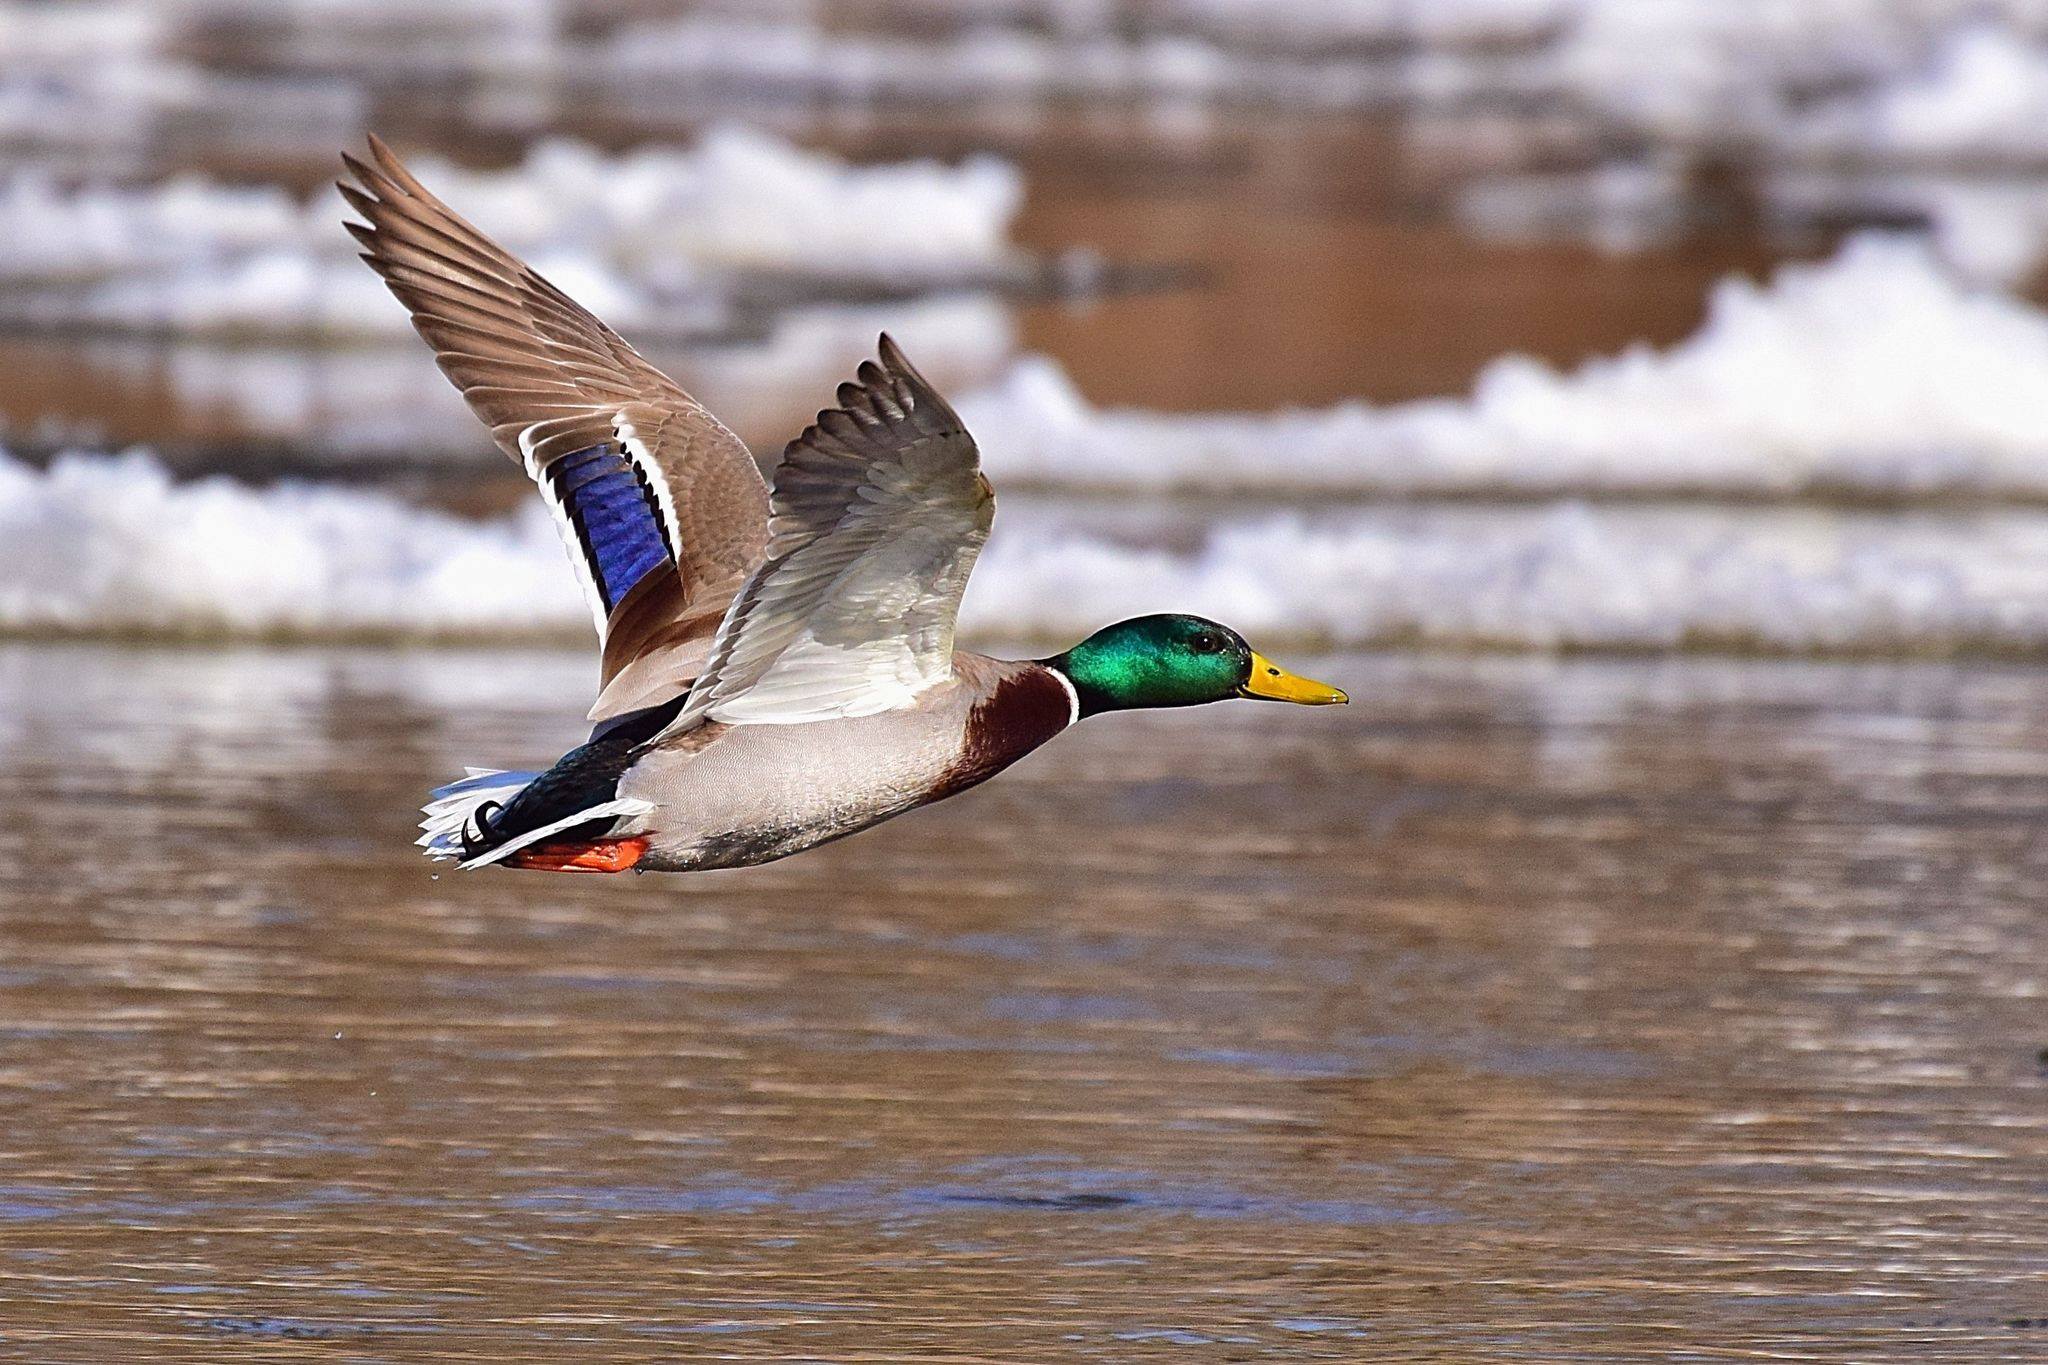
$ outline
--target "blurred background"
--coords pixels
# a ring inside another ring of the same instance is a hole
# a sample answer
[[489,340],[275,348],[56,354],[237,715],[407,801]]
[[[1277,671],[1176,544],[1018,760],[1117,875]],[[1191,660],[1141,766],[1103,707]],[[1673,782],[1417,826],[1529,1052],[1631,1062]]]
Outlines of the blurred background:
[[[427,1359],[1184,1359],[1984,1361],[2043,1357],[2048,692],[2048,2],[2002,0],[0,0],[0,1104],[0,1346],[39,1359]],[[1229,705],[1097,720],[981,790],[781,864],[683,879],[440,875],[408,845],[421,793],[471,764],[538,768],[581,739],[595,669],[585,608],[538,499],[464,408],[343,231],[337,157],[376,131],[448,202],[616,326],[772,461],[888,328],[967,417],[1002,504],[963,616],[971,644],[1045,654],[1125,614],[1197,609],[1354,696],[1343,710]]]
[[[203,634],[561,634],[576,628],[575,597],[513,469],[496,462],[340,229],[336,154],[379,130],[453,203],[637,341],[772,460],[887,324],[960,401],[1009,500],[969,618],[983,633],[1061,635],[1177,595],[1257,629],[1340,643],[1944,652],[2048,643],[2048,560],[2048,430],[2048,325],[2038,307],[2048,235],[2048,12],[2024,0],[1702,5],[1591,0],[890,0],[674,4],[476,0],[440,5],[214,0],[9,4],[0,9],[0,432],[6,446],[0,620],[15,629]],[[287,495],[188,486],[211,473]],[[315,497],[306,486],[381,490],[386,500]],[[58,456],[136,450],[120,468]],[[256,550],[292,537],[291,570]]]

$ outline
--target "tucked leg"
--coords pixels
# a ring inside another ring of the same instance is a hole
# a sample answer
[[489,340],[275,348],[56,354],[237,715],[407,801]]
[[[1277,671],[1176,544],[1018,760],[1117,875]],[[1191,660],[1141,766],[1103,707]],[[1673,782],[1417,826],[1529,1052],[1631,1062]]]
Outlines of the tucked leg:
[[505,866],[533,870],[585,873],[613,873],[626,871],[635,866],[647,852],[650,841],[645,835],[627,838],[603,839],[584,843],[540,845],[523,849],[505,859]]

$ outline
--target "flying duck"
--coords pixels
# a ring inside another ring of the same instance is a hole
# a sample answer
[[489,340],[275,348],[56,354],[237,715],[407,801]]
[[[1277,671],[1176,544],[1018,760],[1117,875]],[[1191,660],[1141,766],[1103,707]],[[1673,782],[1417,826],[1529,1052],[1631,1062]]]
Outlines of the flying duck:
[[770,485],[737,437],[603,323],[448,208],[373,137],[370,163],[343,156],[354,182],[338,188],[362,221],[346,225],[499,447],[528,473],[550,507],[591,606],[602,654],[590,739],[541,773],[480,769],[432,794],[419,842],[434,859],[572,873],[748,867],[790,855],[976,786],[1083,719],[1104,712],[1256,697],[1316,706],[1347,701],[1342,690],[1282,670],[1224,625],[1189,615],[1152,615],[1116,623],[1049,659],[1003,660],[955,649],[955,613],[993,518],[994,496],[963,422],[889,338],[784,453]]

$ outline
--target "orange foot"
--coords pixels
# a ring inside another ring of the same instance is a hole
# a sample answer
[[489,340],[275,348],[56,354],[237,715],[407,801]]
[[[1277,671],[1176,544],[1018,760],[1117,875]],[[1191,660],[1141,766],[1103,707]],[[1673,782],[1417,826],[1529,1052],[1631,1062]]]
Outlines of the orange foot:
[[524,869],[576,873],[616,873],[631,869],[643,858],[650,844],[649,837],[635,837],[598,840],[590,843],[556,844],[528,847],[508,856],[505,866]]

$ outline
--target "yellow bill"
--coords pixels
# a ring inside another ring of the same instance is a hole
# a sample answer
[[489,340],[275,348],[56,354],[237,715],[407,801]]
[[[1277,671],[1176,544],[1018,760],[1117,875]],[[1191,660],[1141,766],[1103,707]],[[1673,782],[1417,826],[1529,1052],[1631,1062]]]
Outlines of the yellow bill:
[[1348,703],[1348,696],[1342,689],[1288,672],[1253,650],[1251,675],[1239,688],[1240,695],[1249,698],[1268,699],[1306,705],[1327,705]]

